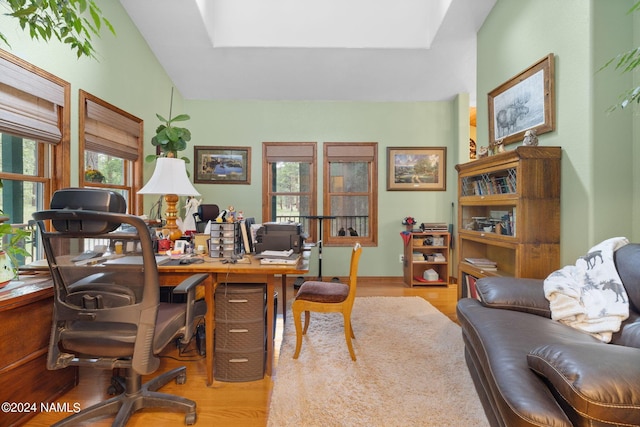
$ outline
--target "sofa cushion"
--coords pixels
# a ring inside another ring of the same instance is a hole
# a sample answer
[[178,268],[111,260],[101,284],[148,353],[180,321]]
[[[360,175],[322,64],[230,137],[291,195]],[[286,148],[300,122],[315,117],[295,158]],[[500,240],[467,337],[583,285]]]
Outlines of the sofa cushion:
[[494,411],[506,426],[571,426],[572,424],[542,379],[531,370],[527,363],[527,354],[532,350],[545,344],[570,342],[599,343],[596,339],[589,335],[547,318],[513,310],[496,309],[483,306],[477,300],[466,298],[459,301],[457,305],[457,313],[467,349],[474,363],[468,368],[479,370],[479,378],[485,378],[485,383],[480,387],[476,386],[479,394],[487,393],[493,407],[484,411]]
[[624,286],[629,299],[630,311],[640,312],[640,268],[637,267],[640,263],[640,244],[631,243],[622,247],[616,251],[614,259],[618,273]]
[[640,349],[608,344],[568,342],[544,345],[534,349],[527,355],[527,364],[536,372],[546,378],[555,395],[559,395],[566,403],[565,407],[585,418],[614,425],[638,425],[640,421]]
[[483,304],[489,307],[506,309],[525,312],[549,318],[551,318],[551,313],[549,303],[544,294],[543,280],[519,278],[519,279],[504,277],[486,277],[479,279],[476,283],[476,288]]
[[640,348],[640,316],[638,313],[631,311],[628,319],[623,322],[619,331],[613,334],[611,342],[613,344],[631,347]]

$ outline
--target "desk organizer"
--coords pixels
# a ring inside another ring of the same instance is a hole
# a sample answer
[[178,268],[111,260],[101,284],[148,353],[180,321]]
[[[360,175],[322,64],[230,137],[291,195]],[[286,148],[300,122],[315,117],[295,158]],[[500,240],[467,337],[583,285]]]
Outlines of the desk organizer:
[[231,258],[242,253],[242,249],[239,223],[211,223],[210,240],[210,257],[215,258]]
[[236,284],[232,285],[223,283],[218,286],[215,292],[215,319],[216,323],[214,345],[215,354],[214,378],[220,381],[233,382],[252,381],[262,379],[265,372],[266,350],[266,290],[264,285],[244,285]]

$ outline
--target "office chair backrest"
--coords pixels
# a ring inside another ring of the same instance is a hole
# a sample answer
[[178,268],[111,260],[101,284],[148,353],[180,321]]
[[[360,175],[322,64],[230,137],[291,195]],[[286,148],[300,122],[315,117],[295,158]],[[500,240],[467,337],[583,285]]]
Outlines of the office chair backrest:
[[215,204],[200,204],[197,209],[197,212],[193,214],[196,225],[196,232],[201,234],[204,230],[208,221],[215,221],[218,216],[219,216],[220,212],[219,206]]
[[[131,357],[133,369],[142,374],[148,374],[158,369],[159,361],[153,354],[153,339],[159,304],[159,283],[156,261],[149,229],[142,219],[122,213],[125,204],[122,196],[106,190],[66,189],[55,193],[51,203],[52,209],[33,213],[42,237],[44,251],[49,262],[55,292],[53,321],[48,362],[49,370],[68,366],[74,358],[104,358],[106,364],[111,357]],[[104,242],[106,247],[113,248],[116,241],[122,242],[126,253],[120,259],[109,256],[82,257],[88,244],[97,241]],[[122,262],[132,258],[138,261],[133,263]]]
[[216,219],[220,213],[219,206],[215,204],[201,204],[198,206],[197,213],[200,221],[207,221],[211,220],[212,221]]
[[[112,191],[98,189],[68,188],[54,192],[50,205],[51,209],[80,210],[85,210],[105,212],[122,213],[126,213],[126,202],[123,196]],[[68,220],[64,221],[53,221],[52,225],[57,230],[61,232],[66,232],[81,231],[85,233],[94,233],[98,234],[111,232],[118,228],[121,224],[116,222],[112,223],[101,221],[91,221],[85,220],[82,222],[75,220]]]

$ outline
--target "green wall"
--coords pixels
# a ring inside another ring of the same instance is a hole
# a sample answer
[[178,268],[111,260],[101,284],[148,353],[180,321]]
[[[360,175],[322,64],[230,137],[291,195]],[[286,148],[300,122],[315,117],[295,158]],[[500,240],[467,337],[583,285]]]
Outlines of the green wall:
[[[196,185],[204,200],[225,207],[232,205],[246,215],[261,219],[262,201],[261,194],[262,142],[318,142],[318,192],[322,190],[322,142],[378,142],[378,171],[379,233],[378,247],[365,247],[360,271],[363,276],[400,276],[402,272],[398,257],[403,249],[399,234],[402,230],[401,221],[405,216],[413,216],[420,222],[450,221],[451,203],[455,200],[457,191],[454,165],[457,157],[458,121],[457,100],[449,102],[373,103],[369,102],[203,101],[186,101],[185,106],[192,119],[190,123],[194,145],[247,146],[252,149],[251,185]],[[446,146],[448,151],[447,192],[386,191],[386,151],[388,146]],[[349,247],[326,247],[323,253],[323,275],[346,275]],[[468,124],[468,113],[464,120]]]
[[618,95],[631,85],[631,78],[609,70],[597,72],[607,60],[632,47],[633,18],[625,13],[633,5],[633,0],[516,0],[498,0],[478,35],[478,118],[477,133],[478,145],[488,145],[488,111],[486,94],[550,53],[555,55],[556,130],[539,136],[540,145],[563,147],[561,209],[561,264],[572,263],[591,246],[609,237],[624,236],[637,241],[640,232],[633,206],[637,203],[637,185],[633,180],[634,157],[638,144],[633,132],[632,112],[626,110],[607,113],[608,107],[614,104]]
[[[97,60],[86,58],[77,59],[75,54],[66,46],[54,40],[48,43],[32,41],[20,28],[16,21],[0,14],[0,26],[9,40],[10,46],[0,44],[1,48],[71,83],[71,124],[72,158],[71,185],[78,185],[78,92],[82,89],[144,120],[144,135],[153,135],[158,123],[155,113],[168,114],[171,90],[173,84],[118,1],[107,1],[100,4],[103,13],[115,26],[117,35],[113,36],[106,28],[102,33],[102,37],[92,37],[93,43],[97,53]],[[182,98],[178,92],[174,97],[174,110],[182,108]],[[145,175],[150,176],[153,170],[153,164],[148,164],[145,170]],[[144,139],[149,142],[150,137]]]
[[[396,102],[309,102],[203,101],[185,100],[176,92],[173,113],[189,113],[193,118],[186,124],[193,134],[192,145],[247,146],[252,148],[251,185],[226,185],[196,184],[205,202],[216,203],[223,207],[232,205],[261,221],[261,147],[263,141],[314,141],[318,143],[319,171],[322,163],[322,142],[378,142],[379,238],[377,247],[365,248],[359,273],[364,276],[401,276],[402,272],[398,257],[403,251],[400,235],[402,218],[411,215],[421,222],[450,222],[451,204],[456,198],[456,176],[454,166],[457,162],[459,147],[469,142],[468,117],[469,95],[461,94],[449,101],[400,103]],[[0,16],[0,24],[12,44],[7,50],[29,62],[59,76],[72,84],[71,117],[72,157],[71,184],[78,185],[78,90],[83,89],[143,119],[145,123],[145,155],[155,152],[149,141],[158,123],[154,113],[168,114],[170,94],[172,83],[119,3],[114,1],[100,3],[104,14],[114,25],[117,36],[106,33],[100,38],[93,38],[99,61],[78,58],[66,47],[55,41],[48,44],[33,42],[8,17]],[[386,149],[390,146],[447,146],[447,190],[443,192],[386,191]],[[323,254],[323,274],[330,276],[348,274],[348,248],[327,247]],[[146,198],[144,207],[147,214],[154,198]],[[153,170],[153,164],[147,164],[144,177],[149,177]],[[194,152],[190,148],[185,154],[191,158]],[[318,183],[321,190],[321,177],[319,172]]]

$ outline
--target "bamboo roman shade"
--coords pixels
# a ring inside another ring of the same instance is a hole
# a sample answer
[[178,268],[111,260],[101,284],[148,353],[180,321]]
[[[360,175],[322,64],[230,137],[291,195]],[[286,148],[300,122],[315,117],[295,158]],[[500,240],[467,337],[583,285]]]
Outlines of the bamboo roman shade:
[[339,143],[334,144],[330,143],[325,143],[325,153],[326,159],[330,162],[371,162],[375,160],[376,152],[376,145],[369,143]]
[[64,87],[35,73],[28,71],[16,64],[5,59],[0,59],[0,132],[44,142],[56,144],[60,142],[62,137],[59,114],[59,110],[64,106]]
[[271,144],[265,145],[265,158],[268,163],[285,162],[290,162],[313,163],[315,152],[315,143],[299,143],[295,144],[281,143],[277,144]]
[[142,132],[140,119],[135,119],[114,109],[113,107],[109,108],[98,103],[90,99],[85,99],[85,118],[84,127],[85,149],[132,161],[136,161],[139,155],[140,140]]

